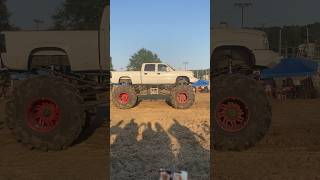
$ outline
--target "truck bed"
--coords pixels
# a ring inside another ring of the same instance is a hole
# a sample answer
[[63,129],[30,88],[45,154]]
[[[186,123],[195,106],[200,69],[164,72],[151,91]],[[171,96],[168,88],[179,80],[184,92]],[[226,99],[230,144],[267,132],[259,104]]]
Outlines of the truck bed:
[[[46,48],[57,48],[63,50],[67,55],[71,66],[73,71],[86,71],[95,70],[99,69],[99,42],[98,40],[99,36],[98,31],[12,31],[8,32],[3,32],[5,38],[6,50],[6,54],[4,60],[4,64],[11,69],[18,70],[26,70],[28,66],[28,60],[31,53],[37,50],[43,50]],[[48,52],[41,52],[44,53],[58,53],[56,52]],[[104,67],[105,69],[108,67]]]

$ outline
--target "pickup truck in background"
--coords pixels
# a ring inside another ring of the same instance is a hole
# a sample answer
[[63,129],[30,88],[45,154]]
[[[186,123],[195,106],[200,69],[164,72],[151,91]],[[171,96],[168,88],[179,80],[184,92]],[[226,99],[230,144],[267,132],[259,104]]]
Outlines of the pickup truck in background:
[[161,63],[144,63],[141,68],[141,71],[111,71],[111,83],[114,85],[112,89],[112,101],[118,108],[125,109],[133,108],[139,101],[149,99],[165,99],[167,103],[175,108],[180,109],[184,109],[188,108],[192,106],[194,102],[194,93],[191,84],[197,81],[192,71],[177,71],[171,67],[167,64]]
[[178,83],[187,84],[196,82],[197,80],[194,76],[193,72],[191,71],[177,71],[169,65],[168,64],[160,63],[144,63],[141,68],[141,71],[112,71],[111,74],[112,78],[111,79],[111,83],[114,84],[122,83],[137,84],[174,84]]

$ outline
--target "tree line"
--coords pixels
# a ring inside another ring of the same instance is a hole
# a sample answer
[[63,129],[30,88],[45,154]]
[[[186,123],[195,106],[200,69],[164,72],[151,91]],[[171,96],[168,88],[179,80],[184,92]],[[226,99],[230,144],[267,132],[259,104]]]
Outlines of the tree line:
[[[111,2],[104,0],[65,0],[56,10],[56,12],[52,15],[53,25],[54,26],[49,29],[54,30],[98,30],[100,23],[104,6]],[[0,31],[18,29],[10,21],[10,16],[13,15],[9,11],[7,7],[7,0],[0,0]]]
[[271,49],[277,52],[278,52],[279,48],[279,43],[280,29],[282,29],[282,42],[281,46],[285,48],[286,47],[297,47],[302,44],[306,43],[307,37],[307,26],[309,30],[309,38],[310,42],[319,43],[320,43],[320,23],[316,21],[316,23],[305,25],[293,25],[280,27],[276,26],[270,27],[257,27],[253,29],[255,29],[265,31],[268,37],[270,48]]

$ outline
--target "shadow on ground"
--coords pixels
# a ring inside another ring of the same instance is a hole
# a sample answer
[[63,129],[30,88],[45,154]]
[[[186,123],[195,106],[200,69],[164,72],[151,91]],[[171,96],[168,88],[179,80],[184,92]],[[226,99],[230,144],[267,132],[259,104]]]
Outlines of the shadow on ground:
[[[195,179],[199,180],[204,179],[209,179],[209,166],[210,152],[201,146],[197,139],[197,135],[174,119],[173,124],[166,132],[162,126],[158,123],[154,124],[153,129],[151,122],[147,123],[137,124],[133,118],[129,123],[123,126],[123,121],[110,128],[110,135],[116,137],[111,146],[111,179],[115,180],[126,179],[145,179],[147,180],[159,178],[159,169],[164,168],[188,171],[190,179]],[[176,140],[179,145],[179,148],[176,152],[172,144],[172,137]],[[140,133],[140,129],[144,130]]]

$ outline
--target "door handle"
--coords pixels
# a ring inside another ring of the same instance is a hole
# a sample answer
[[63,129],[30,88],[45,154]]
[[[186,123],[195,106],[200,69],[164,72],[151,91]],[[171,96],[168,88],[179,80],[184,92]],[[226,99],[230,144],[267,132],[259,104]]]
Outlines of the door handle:
[[160,73],[158,73],[156,74],[160,75]]
[[146,75],[149,73],[144,73]]

